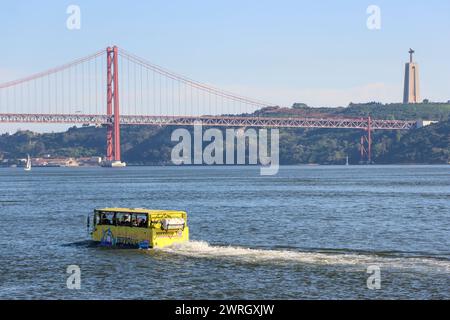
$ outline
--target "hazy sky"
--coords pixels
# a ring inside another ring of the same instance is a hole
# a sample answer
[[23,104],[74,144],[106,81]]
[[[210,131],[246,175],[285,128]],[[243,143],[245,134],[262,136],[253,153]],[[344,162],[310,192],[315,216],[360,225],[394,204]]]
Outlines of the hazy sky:
[[[116,44],[125,49],[180,74],[240,94],[289,106],[296,102],[304,102],[314,106],[336,106],[368,101],[397,102],[402,100],[403,71],[410,46],[416,50],[416,60],[420,64],[422,97],[437,101],[450,101],[450,1],[435,0],[427,1],[398,0],[394,1],[298,1],[233,0],[215,1],[176,0],[154,1],[2,1],[0,5],[0,38],[2,43],[0,57],[0,83],[53,67],[94,52],[111,44]],[[81,30],[66,29],[67,8],[71,3],[81,7]],[[381,30],[368,30],[366,23],[369,16],[366,12],[368,5],[378,5],[381,10]]]

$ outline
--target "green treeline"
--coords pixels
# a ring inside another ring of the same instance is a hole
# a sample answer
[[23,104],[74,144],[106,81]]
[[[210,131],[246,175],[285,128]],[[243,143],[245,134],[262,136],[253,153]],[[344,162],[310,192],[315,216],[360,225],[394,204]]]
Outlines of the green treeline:
[[[439,120],[439,123],[408,131],[375,131],[373,135],[373,159],[375,163],[384,164],[405,163],[438,164],[446,164],[450,162],[450,104],[436,104],[432,103],[412,105],[368,103],[370,104],[352,104],[346,108],[311,108],[301,104],[296,104],[290,109],[269,108],[258,112],[258,116],[321,116],[370,117],[382,119],[415,120]],[[28,131],[0,135],[0,160],[24,158],[28,153],[33,157],[70,157],[101,156],[105,155],[105,142],[106,130],[102,127],[74,127],[65,132],[39,134]],[[280,164],[344,164],[348,155],[350,163],[359,163],[359,141],[363,132],[359,130],[327,129],[280,129]],[[162,165],[171,164],[170,159],[171,151],[175,143],[171,141],[171,133],[176,127],[125,126],[122,130],[122,148],[123,160],[131,164],[142,165]]]

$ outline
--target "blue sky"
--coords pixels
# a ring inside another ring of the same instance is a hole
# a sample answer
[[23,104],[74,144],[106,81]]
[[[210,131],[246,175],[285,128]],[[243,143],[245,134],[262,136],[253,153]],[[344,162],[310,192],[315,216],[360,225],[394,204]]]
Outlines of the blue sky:
[[[142,1],[2,1],[0,13],[0,38],[2,42],[0,65],[0,81],[3,82],[61,64],[96,51],[113,43],[148,60],[188,77],[248,96],[287,105],[297,102],[305,102],[313,106],[337,106],[355,102],[371,101],[394,102],[401,101],[404,63],[408,60],[408,48],[416,49],[416,60],[420,63],[422,97],[438,101],[450,101],[450,1],[435,0],[427,1],[395,0],[348,1],[250,0],[204,1],[200,0]],[[66,9],[71,3],[81,7],[81,30],[70,31],[66,27]],[[381,29],[374,31],[367,28],[367,7],[372,4],[381,7]]]

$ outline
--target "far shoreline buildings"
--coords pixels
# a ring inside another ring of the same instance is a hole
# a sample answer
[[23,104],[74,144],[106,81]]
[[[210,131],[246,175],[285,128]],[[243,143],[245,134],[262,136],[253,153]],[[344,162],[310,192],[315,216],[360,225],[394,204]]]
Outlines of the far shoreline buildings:
[[420,103],[420,94],[419,71],[419,67],[417,63],[413,62],[413,55],[416,51],[409,49],[410,59],[409,63],[406,63],[405,68],[404,92],[403,103],[407,104],[410,103]]

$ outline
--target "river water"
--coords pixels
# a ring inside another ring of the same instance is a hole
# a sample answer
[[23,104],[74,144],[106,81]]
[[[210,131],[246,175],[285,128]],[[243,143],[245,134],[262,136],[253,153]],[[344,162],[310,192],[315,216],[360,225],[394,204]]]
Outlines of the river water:
[[[90,168],[35,168],[27,173],[20,169],[0,169],[0,299],[327,299],[398,298],[411,299],[450,299],[450,166],[282,166],[277,176],[260,176],[258,167],[132,167],[120,169]],[[86,217],[94,208],[111,206],[179,209],[188,211],[191,241],[183,245],[157,250],[108,249],[95,246],[88,240]],[[68,265],[79,265],[81,272],[81,290],[69,290],[66,285]],[[368,289],[368,266],[380,270],[380,289]]]

